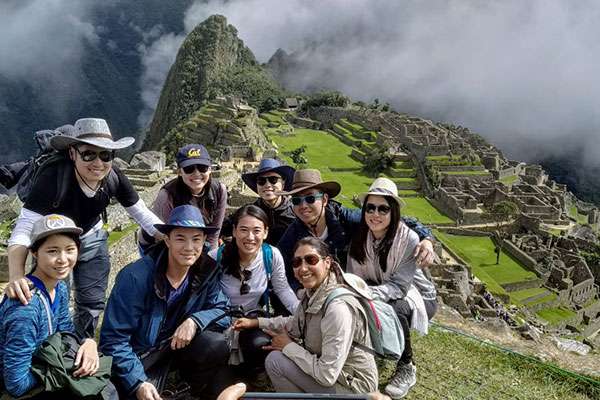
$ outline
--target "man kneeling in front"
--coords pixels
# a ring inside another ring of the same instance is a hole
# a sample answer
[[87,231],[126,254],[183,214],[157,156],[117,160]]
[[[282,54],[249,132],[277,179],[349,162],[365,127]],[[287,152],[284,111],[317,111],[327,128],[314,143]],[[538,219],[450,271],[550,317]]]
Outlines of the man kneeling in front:
[[221,290],[219,284],[219,275],[214,261],[209,257],[201,255],[206,235],[216,231],[216,227],[206,226],[198,207],[184,205],[173,209],[167,224],[156,224],[156,228],[166,235],[165,247],[125,267],[118,275],[105,312],[100,339],[100,347],[103,353],[113,357],[113,378],[123,397],[158,400],[169,369],[177,368],[181,377],[190,385],[192,394],[204,398],[215,398],[220,391],[232,383],[227,367],[229,348],[221,331],[231,323],[225,315],[228,300]]

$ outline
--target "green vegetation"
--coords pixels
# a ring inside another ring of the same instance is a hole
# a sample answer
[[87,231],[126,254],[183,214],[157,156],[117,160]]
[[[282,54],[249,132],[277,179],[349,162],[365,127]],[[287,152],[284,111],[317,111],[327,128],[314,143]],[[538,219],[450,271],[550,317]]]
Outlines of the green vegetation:
[[545,320],[552,325],[556,325],[560,323],[564,320],[574,317],[576,313],[572,311],[562,307],[556,308],[550,308],[541,310],[536,313],[539,317]]
[[[554,300],[558,297],[556,294],[544,288],[531,288],[522,290],[510,292],[510,297],[513,302],[518,305],[525,305],[529,306],[549,302]],[[537,296],[540,296],[536,299],[527,301]]]
[[440,171],[441,174],[448,175],[470,175],[481,176],[490,175],[489,171],[483,170],[464,170],[462,171]]
[[1,222],[0,223],[0,240],[8,240],[10,236],[12,229],[14,221],[14,219],[8,219],[10,220],[5,220]]
[[319,107],[323,106],[338,107],[345,107],[350,103],[350,99],[346,96],[339,92],[335,91],[321,91],[310,96],[306,102],[302,104],[301,109],[305,110],[311,107]]
[[116,243],[124,237],[129,234],[136,231],[137,230],[139,226],[135,223],[131,223],[122,229],[123,230],[117,231],[113,230],[109,235],[108,241],[108,245],[110,246]]
[[[562,370],[551,364],[507,351],[495,346],[483,343],[479,340],[444,330],[434,325],[427,336],[413,336],[413,345],[418,378],[417,383],[406,398],[419,400],[458,399],[502,400],[523,399],[561,399],[579,400],[600,398],[600,384],[596,381]],[[380,389],[384,388],[390,374],[391,368],[382,371],[380,385]]]
[[574,204],[569,210],[569,216],[573,218],[577,223],[582,225],[588,223],[588,216],[584,214],[579,213],[577,208]]
[[510,185],[516,182],[519,178],[517,175],[513,175],[502,178],[499,181],[502,183],[506,185]]
[[420,222],[427,224],[452,224],[455,222],[448,217],[442,214],[434,207],[431,204],[425,197],[404,197],[403,200],[406,204],[406,207],[401,210],[402,214],[418,218]]
[[435,230],[435,237],[455,252],[469,264],[472,268],[473,274],[486,284],[490,292],[504,295],[509,294],[500,286],[503,284],[532,280],[537,278],[535,274],[525,269],[512,258],[503,250],[499,265],[495,265],[496,255],[494,251],[495,245],[489,237],[479,237],[452,235],[436,230]]

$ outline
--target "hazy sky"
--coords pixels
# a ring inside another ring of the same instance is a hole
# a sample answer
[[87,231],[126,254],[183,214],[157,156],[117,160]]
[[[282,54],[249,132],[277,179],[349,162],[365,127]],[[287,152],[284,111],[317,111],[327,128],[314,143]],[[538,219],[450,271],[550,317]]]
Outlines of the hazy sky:
[[[225,15],[260,61],[266,62],[278,47],[297,52],[308,61],[298,74],[294,86],[301,89],[324,81],[328,87],[340,89],[356,99],[389,101],[398,110],[465,125],[489,138],[515,158],[532,159],[539,152],[564,151],[565,147],[579,148],[590,162],[600,159],[600,87],[599,70],[600,2],[559,0],[445,1],[353,0],[243,0],[223,1],[195,2],[187,12],[185,22],[187,32],[210,15],[216,13]],[[163,60],[172,60],[166,54],[175,52],[184,36],[160,37],[156,47]],[[158,62],[147,71],[161,68]]]

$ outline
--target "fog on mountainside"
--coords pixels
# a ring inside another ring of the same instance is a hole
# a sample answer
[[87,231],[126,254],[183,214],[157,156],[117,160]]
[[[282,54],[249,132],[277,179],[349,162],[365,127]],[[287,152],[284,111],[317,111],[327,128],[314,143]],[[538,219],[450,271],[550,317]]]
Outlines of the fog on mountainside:
[[212,0],[205,4],[197,1],[186,13],[185,25],[189,28],[214,13],[225,15],[260,61],[266,62],[279,47],[291,54],[289,68],[280,77],[289,88],[303,91],[324,88],[339,89],[354,98],[369,101],[378,98],[400,111],[466,126],[479,133],[504,150],[508,157],[530,161],[552,159],[554,164],[563,159],[577,160],[569,174],[600,165],[600,114],[596,111],[600,100],[600,79],[596,77],[600,55],[598,42],[600,3],[591,1],[539,0],[524,2],[517,0],[480,2],[464,1],[330,0],[316,3],[306,0],[256,0],[230,1]]

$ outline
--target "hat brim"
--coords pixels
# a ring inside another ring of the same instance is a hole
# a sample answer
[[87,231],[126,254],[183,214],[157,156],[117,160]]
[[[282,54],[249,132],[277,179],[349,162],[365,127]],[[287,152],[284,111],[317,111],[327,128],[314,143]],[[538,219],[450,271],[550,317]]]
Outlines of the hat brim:
[[250,189],[256,193],[258,193],[257,185],[257,181],[258,177],[267,173],[273,172],[279,174],[283,178],[285,182],[284,191],[288,191],[292,189],[293,178],[295,171],[293,167],[286,165],[282,165],[280,166],[266,169],[261,171],[255,172],[244,173],[241,177],[243,181]]
[[37,236],[31,243],[29,247],[30,248],[36,243],[43,239],[53,235],[58,234],[70,233],[75,234],[79,236],[83,233],[82,229],[78,227],[63,227],[65,228],[60,228],[54,229],[50,231],[44,232]]
[[217,232],[220,228],[213,226],[192,226],[188,225],[164,224],[154,224],[153,226],[160,232],[167,235],[169,234],[171,230],[178,228],[198,229],[203,231],[206,235]]
[[182,161],[179,165],[178,163],[178,167],[183,168],[192,165],[204,165],[210,167],[212,166],[212,162],[213,161],[202,158],[193,158]]
[[373,195],[386,197],[394,199],[398,204],[400,208],[406,207],[406,203],[399,197],[392,194],[385,193],[379,192],[365,192],[367,193],[362,193],[357,196],[358,199],[361,205],[363,205],[365,200],[369,195]]
[[119,150],[131,146],[136,140],[132,137],[125,137],[116,141],[106,138],[97,138],[81,139],[80,138],[58,135],[50,138],[50,145],[57,150],[65,150],[70,146],[77,144],[86,144],[109,150]]
[[341,190],[341,187],[339,183],[332,181],[328,181],[326,182],[298,187],[288,191],[276,192],[275,195],[291,195],[310,189],[319,189],[325,193],[327,193],[330,198],[333,198],[339,194]]

